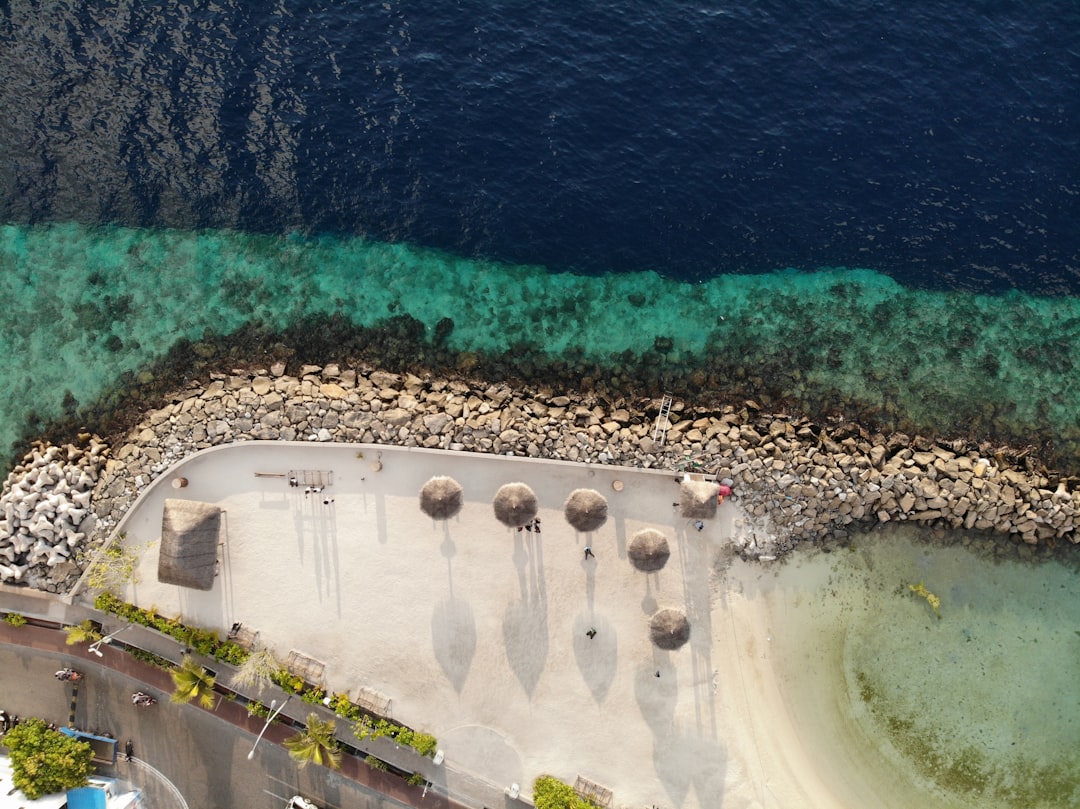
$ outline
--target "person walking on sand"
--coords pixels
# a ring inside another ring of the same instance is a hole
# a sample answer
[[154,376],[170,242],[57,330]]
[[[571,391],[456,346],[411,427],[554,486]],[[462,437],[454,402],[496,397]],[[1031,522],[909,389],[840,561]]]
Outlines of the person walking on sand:
[[595,559],[596,558],[590,546],[586,545],[584,549],[584,559],[587,560],[591,558]]
[[594,638],[597,634],[597,630],[594,629],[596,628],[590,628],[586,633],[590,640]]

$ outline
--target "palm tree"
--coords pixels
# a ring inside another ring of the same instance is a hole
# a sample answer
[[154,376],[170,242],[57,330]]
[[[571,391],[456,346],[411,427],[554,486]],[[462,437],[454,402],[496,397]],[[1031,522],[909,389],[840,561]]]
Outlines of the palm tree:
[[89,643],[101,640],[103,636],[93,626],[88,618],[77,625],[69,625],[64,628],[67,635],[66,640],[66,645],[74,645],[80,643]]
[[320,720],[317,714],[312,713],[307,716],[307,727],[288,739],[284,743],[292,758],[298,761],[302,768],[311,763],[336,769],[340,768],[341,754],[339,745],[334,736],[335,724],[333,720]]
[[196,698],[201,706],[208,709],[212,708],[214,704],[214,690],[215,678],[190,655],[185,655],[180,666],[170,671],[176,689],[171,697],[171,702],[185,704]]
[[270,648],[259,646],[252,650],[248,657],[241,663],[232,679],[233,686],[247,688],[254,687],[257,691],[261,691],[263,687],[270,684],[273,676],[280,669],[280,665]]

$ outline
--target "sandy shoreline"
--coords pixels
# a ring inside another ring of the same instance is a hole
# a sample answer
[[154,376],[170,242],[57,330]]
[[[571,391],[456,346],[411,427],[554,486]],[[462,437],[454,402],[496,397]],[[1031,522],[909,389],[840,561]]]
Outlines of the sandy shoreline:
[[[228,536],[221,574],[208,594],[157,583],[157,551],[145,553],[139,582],[124,597],[204,626],[224,629],[239,619],[282,656],[295,649],[326,663],[326,683],[334,690],[373,689],[390,697],[396,719],[436,734],[447,756],[450,794],[472,777],[530,790],[533,778],[547,772],[573,783],[578,774],[613,790],[618,806],[841,807],[807,755],[784,698],[770,655],[770,614],[760,592],[762,569],[737,560],[730,549],[742,513],[730,499],[700,534],[671,508],[677,488],[668,472],[367,446],[362,460],[353,446],[275,443],[233,445],[195,456],[159,479],[131,510],[124,526],[130,543],[153,542],[160,534],[163,501],[178,494],[169,482],[180,475],[188,479],[183,497],[221,505],[227,512]],[[519,478],[535,488],[540,499],[543,535],[508,530],[494,520],[490,503],[497,486]],[[467,504],[458,519],[436,524],[417,508],[417,490],[432,474],[449,474],[464,484]],[[595,488],[609,499],[609,522],[588,538],[567,526],[560,507],[568,492],[579,487]],[[662,572],[645,576],[626,561],[627,539],[644,526],[664,531],[673,555]],[[692,622],[691,642],[676,652],[658,651],[648,639],[648,617],[662,606],[684,609]],[[257,477],[253,473],[306,468],[334,470],[329,506],[276,478]],[[586,540],[597,552],[595,563],[582,559]],[[374,453],[381,453],[382,471],[371,470]]]

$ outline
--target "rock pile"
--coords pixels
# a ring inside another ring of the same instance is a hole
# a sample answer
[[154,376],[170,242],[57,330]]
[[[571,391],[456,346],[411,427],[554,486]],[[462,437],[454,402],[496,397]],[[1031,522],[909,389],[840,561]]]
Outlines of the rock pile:
[[1063,480],[1052,487],[1048,476],[1012,467],[985,446],[941,445],[918,436],[912,438],[902,434],[872,437],[854,427],[816,431],[810,423],[763,414],[748,424],[726,415],[720,421],[729,426],[719,434],[719,474],[736,479],[744,510],[772,528],[772,548],[758,548],[749,540],[747,551],[766,553],[789,550],[795,543],[846,530],[850,527],[906,521],[929,526],[996,532],[1031,546],[1053,540],[1080,541],[1075,529],[1080,509],[1080,493],[1069,492]]
[[70,569],[78,548],[84,543],[95,522],[91,509],[92,491],[98,480],[100,465],[107,446],[95,438],[89,438],[86,449],[74,446],[59,447],[38,445],[8,477],[0,498],[0,581],[18,582],[32,579],[30,572],[37,566]]
[[870,435],[855,424],[824,425],[779,414],[763,413],[752,401],[740,408],[690,412],[676,402],[663,447],[652,438],[659,401],[601,401],[594,393],[576,397],[501,383],[483,385],[335,366],[304,366],[296,377],[287,375],[282,364],[265,371],[215,377],[208,385],[189,387],[150,415],[114,453],[96,490],[94,510],[100,518],[96,540],[106,535],[141,489],[165,469],[192,452],[223,443],[254,439],[385,443],[665,469],[700,469],[734,481],[735,495],[751,521],[739,531],[740,550],[747,556],[768,558],[786,552],[799,543],[840,535],[854,528],[901,521],[995,532],[1029,544],[1061,539],[1076,543],[1080,496],[1041,474],[1013,466],[994,447],[937,443],[921,437]]

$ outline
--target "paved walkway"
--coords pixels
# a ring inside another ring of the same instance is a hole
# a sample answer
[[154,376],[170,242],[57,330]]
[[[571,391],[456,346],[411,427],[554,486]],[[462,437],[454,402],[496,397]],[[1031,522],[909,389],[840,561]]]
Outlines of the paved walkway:
[[[73,667],[91,674],[95,668],[109,668],[145,685],[147,691],[157,694],[160,700],[166,701],[174,686],[168,672],[141,662],[127,654],[105,648],[101,659],[89,653],[87,644],[66,646],[66,633],[59,629],[30,625],[16,628],[0,621],[0,644],[49,652],[80,660]],[[370,768],[358,757],[345,755],[339,774],[374,791],[398,804],[423,809],[457,809],[461,805],[436,792],[406,785],[400,777]],[[243,733],[246,741],[240,745],[246,749],[264,727],[264,719],[250,716],[242,703],[219,698],[210,711],[192,702],[186,708],[211,715],[222,723],[221,731],[230,726]],[[260,744],[280,744],[296,732],[295,728],[274,722],[267,730]],[[293,698],[283,713],[301,723],[312,707]],[[136,626],[146,637],[135,637],[141,647],[144,640],[161,642],[161,636]],[[4,602],[6,607],[15,599],[5,591]],[[285,695],[274,689],[279,702]],[[276,695],[266,694],[267,703]],[[135,630],[126,634],[132,640]]]

